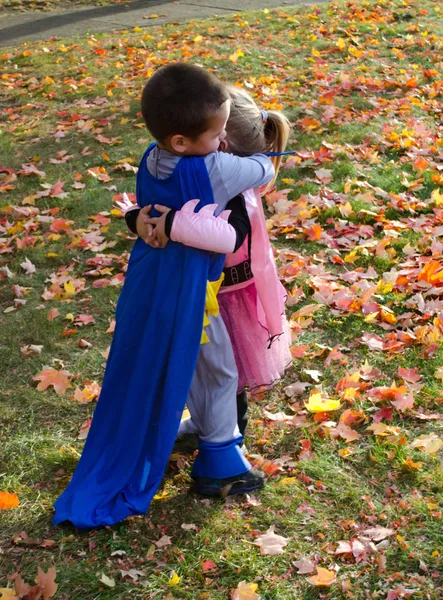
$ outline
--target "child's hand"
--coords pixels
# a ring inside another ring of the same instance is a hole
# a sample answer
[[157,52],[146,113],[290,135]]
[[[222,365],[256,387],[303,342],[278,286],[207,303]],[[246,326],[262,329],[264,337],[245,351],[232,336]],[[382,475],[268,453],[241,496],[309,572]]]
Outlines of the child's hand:
[[137,217],[136,222],[136,228],[138,236],[144,240],[148,245],[152,245],[154,239],[153,230],[153,226],[147,223],[146,220],[149,216],[152,206],[149,205],[141,209]]
[[[167,207],[160,205],[155,205],[154,207],[158,212],[162,213],[161,217],[155,217],[143,216],[143,223],[148,226],[155,227],[153,231],[152,237],[149,242],[145,240],[151,247],[158,248],[163,248],[168,244],[169,239],[165,232],[165,223],[167,214],[169,213],[171,209]],[[138,226],[138,218],[137,220],[137,228]]]

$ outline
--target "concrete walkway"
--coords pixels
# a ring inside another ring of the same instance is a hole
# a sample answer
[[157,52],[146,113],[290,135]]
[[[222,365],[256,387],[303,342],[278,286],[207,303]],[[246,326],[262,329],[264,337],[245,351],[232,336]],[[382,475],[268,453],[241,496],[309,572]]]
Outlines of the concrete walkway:
[[[87,6],[83,5],[67,10],[56,10],[49,13],[34,12],[22,13],[0,12],[0,47],[11,46],[28,41],[43,40],[53,36],[66,37],[84,34],[88,32],[97,33],[141,27],[157,26],[166,23],[205,19],[216,15],[225,16],[248,10],[291,6],[302,4],[319,4],[328,0],[164,0],[134,0],[128,3],[105,6]],[[149,18],[153,14],[157,14],[159,18]]]

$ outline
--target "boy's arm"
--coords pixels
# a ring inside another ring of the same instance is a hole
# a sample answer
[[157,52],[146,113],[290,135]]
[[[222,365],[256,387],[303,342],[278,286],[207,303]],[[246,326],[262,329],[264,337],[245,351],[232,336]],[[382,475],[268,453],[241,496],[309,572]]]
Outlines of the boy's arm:
[[[214,206],[203,209],[197,213],[193,212],[198,201],[191,201],[179,211],[170,210],[161,217],[148,220],[153,224],[164,229],[164,234],[170,239],[199,249],[221,253],[228,253],[235,252],[243,243],[250,230],[250,224],[244,197],[240,195],[228,202],[226,214],[214,217]],[[143,222],[143,215],[139,217],[140,209],[135,209],[125,215],[127,226],[132,232],[136,233],[146,241],[144,229],[146,226]]]
[[225,208],[229,200],[246,190],[263,186],[270,182],[273,178],[275,173],[273,165],[269,157],[262,154],[258,154],[248,157],[240,157],[224,152],[217,152],[209,155],[204,159],[207,167],[213,191],[215,201],[221,211]]

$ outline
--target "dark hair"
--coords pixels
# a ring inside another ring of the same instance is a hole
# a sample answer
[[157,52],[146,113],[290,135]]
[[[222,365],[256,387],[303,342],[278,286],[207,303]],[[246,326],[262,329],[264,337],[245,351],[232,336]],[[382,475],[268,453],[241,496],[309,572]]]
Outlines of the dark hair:
[[223,84],[213,75],[201,67],[186,63],[176,62],[161,68],[151,77],[145,86],[142,94],[141,107],[142,114],[148,129],[155,139],[161,141],[172,135],[180,134],[194,139],[208,129],[208,120],[217,113],[223,103],[229,99],[229,93]]

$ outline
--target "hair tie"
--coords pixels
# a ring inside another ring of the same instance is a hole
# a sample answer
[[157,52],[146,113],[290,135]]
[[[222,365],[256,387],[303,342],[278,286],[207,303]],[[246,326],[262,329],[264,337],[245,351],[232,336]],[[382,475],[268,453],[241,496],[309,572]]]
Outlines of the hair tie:
[[267,124],[266,123],[268,119],[268,114],[266,110],[263,109],[259,112],[261,112],[261,115],[263,124]]

